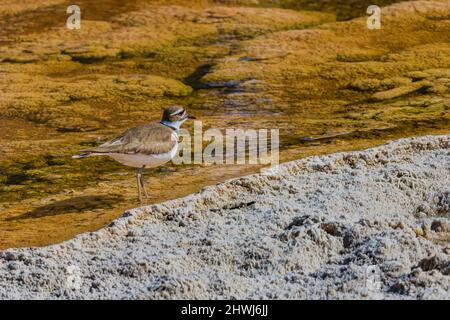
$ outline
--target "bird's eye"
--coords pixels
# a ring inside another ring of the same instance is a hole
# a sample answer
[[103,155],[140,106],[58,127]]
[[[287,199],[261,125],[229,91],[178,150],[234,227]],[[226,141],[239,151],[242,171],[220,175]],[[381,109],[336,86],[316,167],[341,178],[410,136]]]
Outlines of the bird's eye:
[[174,116],[179,114],[184,113],[184,109],[180,109],[170,114],[170,116]]

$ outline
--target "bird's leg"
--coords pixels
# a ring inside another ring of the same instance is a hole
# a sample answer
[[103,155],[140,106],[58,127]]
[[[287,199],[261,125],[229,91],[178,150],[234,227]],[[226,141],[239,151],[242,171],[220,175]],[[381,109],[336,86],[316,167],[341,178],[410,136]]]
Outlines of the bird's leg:
[[148,199],[149,197],[149,196],[146,189],[144,182],[143,175],[143,170],[145,169],[145,165],[144,165],[141,170],[141,177],[140,181],[141,183],[142,189],[144,192],[145,198]]
[[141,178],[142,174],[141,172],[141,168],[137,169],[136,177],[137,181],[138,195],[138,199],[140,203],[141,204],[142,204],[141,187]]

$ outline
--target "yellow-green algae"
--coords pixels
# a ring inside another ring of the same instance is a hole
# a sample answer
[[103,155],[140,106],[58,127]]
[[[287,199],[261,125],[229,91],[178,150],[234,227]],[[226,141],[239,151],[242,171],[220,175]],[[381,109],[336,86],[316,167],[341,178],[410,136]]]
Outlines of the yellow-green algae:
[[[132,170],[105,158],[74,160],[69,157],[86,146],[96,144],[128,127],[158,119],[164,106],[175,103],[183,104],[204,122],[204,127],[280,128],[283,161],[304,156],[364,148],[400,137],[449,131],[450,26],[448,1],[424,1],[398,4],[383,9],[383,30],[366,30],[365,18],[334,22],[365,15],[365,8],[360,3],[339,1],[321,5],[316,1],[127,1],[79,1],[82,11],[82,29],[77,31],[65,29],[67,1],[47,0],[38,5],[32,0],[0,8],[0,125],[5,133],[0,136],[0,247],[43,245],[67,239],[78,233],[100,228],[128,208],[135,206],[135,183]],[[148,183],[155,202],[177,197],[196,191],[202,186],[257,170],[257,166],[168,166],[150,171]]]

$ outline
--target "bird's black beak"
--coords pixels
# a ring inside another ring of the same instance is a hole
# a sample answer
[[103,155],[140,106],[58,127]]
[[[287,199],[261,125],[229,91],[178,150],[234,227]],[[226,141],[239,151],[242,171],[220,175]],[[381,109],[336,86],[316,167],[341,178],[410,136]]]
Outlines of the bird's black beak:
[[195,119],[197,118],[191,115],[187,115],[187,119]]

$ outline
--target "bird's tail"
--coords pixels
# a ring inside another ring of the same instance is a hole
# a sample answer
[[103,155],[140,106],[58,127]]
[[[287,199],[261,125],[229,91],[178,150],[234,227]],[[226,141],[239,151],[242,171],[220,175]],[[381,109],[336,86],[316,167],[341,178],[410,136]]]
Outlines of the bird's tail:
[[95,155],[90,151],[81,151],[79,154],[75,155],[72,156],[73,159],[80,159],[89,157]]

